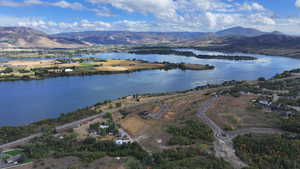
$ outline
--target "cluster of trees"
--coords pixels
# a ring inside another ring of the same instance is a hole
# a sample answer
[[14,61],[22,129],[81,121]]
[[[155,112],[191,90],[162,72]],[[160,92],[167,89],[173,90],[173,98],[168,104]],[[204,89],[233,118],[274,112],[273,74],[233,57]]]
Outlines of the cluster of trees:
[[234,97],[238,97],[241,96],[241,92],[243,92],[248,93],[248,92],[256,94],[260,93],[260,94],[264,93],[262,94],[270,94],[266,91],[262,91],[261,88],[258,87],[253,85],[243,84],[235,84],[234,87],[231,88],[227,90],[225,90],[222,92],[230,95]]
[[97,159],[99,159],[105,156],[120,157],[124,157],[131,156],[139,160],[143,160],[143,158],[148,156],[148,154],[140,148],[138,144],[134,143],[119,145],[116,144],[112,141],[98,141],[94,138],[88,138],[81,142],[76,141],[76,136],[72,134],[61,139],[62,138],[55,137],[49,134],[40,137],[35,139],[31,142],[22,147],[27,156],[34,159],[38,159],[50,157],[54,157],[56,158],[68,156],[74,156],[78,157],[85,162],[91,162]]
[[37,159],[51,157],[60,158],[58,157],[73,156],[79,157],[84,162],[91,162],[97,159],[99,159],[105,156],[118,157],[129,157],[125,165],[128,169],[142,169],[152,167],[150,168],[163,169],[183,169],[181,168],[190,169],[214,169],[218,168],[227,169],[232,169],[228,163],[223,160],[216,158],[211,154],[207,154],[201,147],[179,148],[170,150],[166,150],[162,152],[150,154],[144,151],[138,144],[134,143],[118,145],[111,141],[98,141],[93,138],[89,138],[79,143],[72,134],[62,139],[49,135],[45,135],[35,139],[23,147],[26,154],[29,158]]
[[245,135],[237,137],[234,141],[234,146],[236,151],[238,155],[241,159],[249,164],[251,169],[300,169],[300,140],[293,137],[287,137],[283,136],[248,134],[250,135]]
[[172,139],[171,137],[168,143],[168,144],[173,145],[189,145],[194,144],[198,141],[196,140],[200,140],[208,142],[212,142],[214,139],[212,130],[207,126],[197,121],[191,120],[189,120],[185,122],[184,126],[180,127],[174,126],[170,126],[167,128],[167,132],[171,134],[172,134]]
[[130,51],[129,52],[129,53],[140,54],[152,54],[169,55],[177,55],[182,56],[193,57],[198,56],[192,52],[188,51],[179,51],[167,48],[159,48],[151,49],[145,48],[143,49],[136,50]]
[[[62,125],[71,122],[95,115],[101,113],[101,110],[97,111],[88,107],[83,109],[79,109],[71,113],[65,114],[61,114],[59,118],[53,119],[48,119],[29,124],[30,125],[22,126],[18,126],[14,127],[10,126],[5,126],[0,128],[0,144],[2,144],[26,137],[32,134],[44,131],[50,128],[50,129],[55,127],[56,126]],[[104,103],[102,103],[97,104],[100,105]]]
[[7,67],[1,72],[0,73],[12,73],[14,70],[12,68],[8,67]]
[[271,90],[283,90],[287,88],[287,85],[285,81],[266,81],[259,83],[259,84],[261,88],[265,88]]
[[297,113],[291,117],[287,119],[282,119],[281,124],[281,129],[291,132],[300,134],[300,114],[298,113]]
[[300,106],[300,99],[293,99],[285,98],[281,97],[277,102],[277,103],[287,105],[296,106]]
[[145,48],[141,48],[134,50],[128,52],[131,53],[136,54],[140,54],[144,55],[147,54],[151,54],[170,55],[174,55],[190,57],[195,57],[203,59],[219,59],[236,60],[255,60],[258,58],[247,56],[241,56],[235,55],[237,56],[233,56],[227,55],[229,56],[221,55],[198,55],[190,51],[182,51],[176,50],[169,48],[151,48],[143,47]]
[[[91,124],[89,128],[90,131],[95,131],[102,136],[105,136],[109,134],[109,133],[113,133],[113,135],[117,135],[119,134],[117,125],[110,119],[105,122],[100,124],[100,123]],[[103,125],[108,126],[108,128],[101,128],[98,126]]]
[[95,62],[106,62],[108,61],[103,59],[92,57],[88,57],[90,58],[80,58],[72,59],[74,58],[64,59],[55,59],[61,63],[80,63]]
[[214,157],[214,155],[205,153],[204,151],[199,148],[195,147],[191,148],[179,148],[170,150],[166,150],[160,153],[157,153],[153,154],[153,156],[152,167],[158,169],[232,169],[232,168],[228,163],[221,159]]
[[277,74],[272,78],[277,79],[286,78],[292,76],[292,73],[300,73],[300,69],[293,69],[295,70],[287,71],[282,72],[284,73]]

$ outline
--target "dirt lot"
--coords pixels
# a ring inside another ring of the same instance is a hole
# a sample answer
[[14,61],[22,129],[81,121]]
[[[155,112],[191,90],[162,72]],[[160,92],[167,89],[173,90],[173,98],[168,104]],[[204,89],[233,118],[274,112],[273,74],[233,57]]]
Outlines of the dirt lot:
[[208,109],[207,115],[225,130],[232,130],[251,127],[272,127],[275,123],[272,113],[265,112],[262,110],[255,109],[250,100],[256,99],[256,96],[242,96],[237,98],[230,96],[221,96],[214,105],[210,106],[209,111]]
[[[125,130],[131,135],[133,139],[140,143],[147,151],[154,152],[159,152],[164,149],[169,148],[167,143],[171,136],[166,130],[169,125],[181,125],[185,121],[189,119],[197,120],[196,115],[197,110],[202,103],[208,96],[203,95],[203,92],[191,92],[189,93],[176,95],[162,101],[159,100],[124,110],[126,112],[131,113],[124,118],[120,118],[118,122],[124,130]],[[147,112],[148,115],[146,116],[141,115],[141,112]]]

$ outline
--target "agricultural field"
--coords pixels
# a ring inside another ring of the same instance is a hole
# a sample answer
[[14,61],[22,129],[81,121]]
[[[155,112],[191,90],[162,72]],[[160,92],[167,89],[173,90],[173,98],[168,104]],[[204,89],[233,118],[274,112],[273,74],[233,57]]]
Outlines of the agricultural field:
[[82,75],[105,74],[128,73],[144,70],[161,69],[169,69],[200,70],[204,70],[213,69],[214,67],[209,65],[193,64],[176,64],[164,62],[165,63],[159,63],[157,62],[153,63],[144,61],[134,60],[105,60],[97,58],[73,58],[71,59],[63,59],[47,60],[29,61],[19,60],[9,61],[4,63],[0,63],[0,81],[25,80],[35,80],[47,78],[52,77],[63,76]]

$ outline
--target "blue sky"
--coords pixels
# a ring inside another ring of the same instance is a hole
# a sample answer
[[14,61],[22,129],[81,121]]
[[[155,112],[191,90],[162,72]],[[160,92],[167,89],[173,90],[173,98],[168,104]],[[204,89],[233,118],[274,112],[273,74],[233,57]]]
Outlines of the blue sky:
[[74,31],[105,30],[153,31],[214,31],[235,26],[242,26],[255,28],[267,31],[272,31],[277,30],[291,34],[300,34],[300,0],[76,0],[0,0],[0,26],[23,26],[30,27],[51,33]]

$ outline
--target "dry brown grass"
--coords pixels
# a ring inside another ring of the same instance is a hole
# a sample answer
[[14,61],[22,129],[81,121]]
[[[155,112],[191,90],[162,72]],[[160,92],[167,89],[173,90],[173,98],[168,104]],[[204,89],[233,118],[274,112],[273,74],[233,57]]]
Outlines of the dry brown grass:
[[130,135],[134,136],[138,136],[144,133],[150,126],[147,121],[143,119],[136,115],[133,115],[129,117],[122,120],[121,121],[120,123],[123,129],[127,131]]
[[[91,66],[99,66],[94,69],[94,70],[99,71],[113,71],[111,72],[118,71],[132,71],[146,69],[154,69],[163,68],[164,66],[163,64],[145,63],[144,63],[140,61],[118,60],[106,60],[106,62],[93,62],[85,64],[79,63],[66,63],[60,64],[60,62],[55,60],[49,60],[29,61],[25,61],[18,60],[14,61],[10,61],[5,64],[7,64],[13,67],[21,67],[29,69],[36,68],[46,68],[57,67],[61,68],[72,67],[82,67],[90,65]],[[73,60],[77,60],[80,58],[73,58]]]
[[174,112],[167,112],[166,114],[165,112],[164,119],[167,120],[175,120],[176,118],[176,113]]
[[[207,96],[205,96],[200,92],[192,92],[185,94],[181,94],[175,95],[167,99],[160,101],[151,102],[128,109],[124,111],[131,113],[119,122],[124,129],[146,149],[152,152],[159,152],[165,149],[172,148],[172,145],[170,148],[167,143],[171,136],[166,130],[168,126],[173,125],[180,125],[184,122],[189,119],[198,119],[196,116],[196,111]],[[143,118],[139,116],[139,113],[145,111],[149,112],[150,114],[154,114],[159,113],[162,109],[162,105],[164,107],[161,118],[154,118],[156,119],[148,118]]]
[[243,128],[254,127],[272,127],[275,122],[270,116],[270,114],[254,108],[254,106],[251,102],[251,100],[256,99],[256,96],[242,96],[237,98],[229,96],[221,96],[213,106],[212,104],[206,114],[220,126],[227,130],[231,130]]

